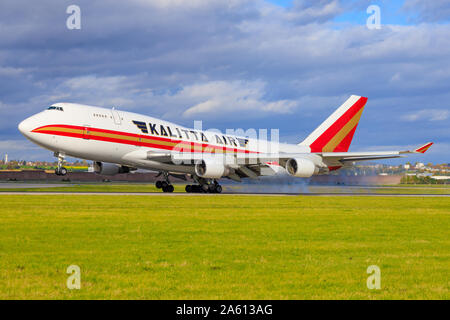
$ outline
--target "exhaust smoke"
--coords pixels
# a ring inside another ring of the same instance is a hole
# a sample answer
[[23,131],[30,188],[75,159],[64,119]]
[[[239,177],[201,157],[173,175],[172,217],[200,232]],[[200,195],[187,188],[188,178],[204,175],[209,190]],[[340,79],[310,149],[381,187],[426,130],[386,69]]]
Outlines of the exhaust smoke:
[[298,178],[292,177],[287,174],[282,174],[284,175],[268,176],[259,177],[259,179],[253,180],[247,179],[240,183],[231,181],[223,183],[224,191],[228,193],[249,193],[262,194],[266,193],[283,194],[293,194],[310,193],[309,188],[309,184],[310,178]]

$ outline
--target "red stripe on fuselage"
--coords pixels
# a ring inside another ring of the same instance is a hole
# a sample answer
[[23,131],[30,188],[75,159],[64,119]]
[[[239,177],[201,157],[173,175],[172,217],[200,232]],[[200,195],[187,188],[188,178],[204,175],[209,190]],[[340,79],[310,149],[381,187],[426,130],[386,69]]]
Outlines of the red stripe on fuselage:
[[[220,150],[238,153],[258,153],[258,152],[222,146],[212,145],[205,143],[199,143],[188,141],[146,135],[142,135],[124,132],[105,129],[68,125],[61,125],[58,124],[54,125],[48,125],[36,128],[31,132],[56,135],[77,138],[81,138],[87,140],[95,140],[132,145],[148,147],[169,150],[178,150],[184,152],[197,152],[212,153],[216,150]],[[138,141],[132,141],[108,137],[98,136],[90,134],[87,135],[83,134],[69,132],[50,130],[44,130],[48,127],[57,127],[78,130],[86,130],[90,133],[96,132],[119,135],[137,138],[142,138],[166,142],[175,143],[175,146],[161,145],[161,144]],[[205,147],[207,151],[202,151]],[[189,147],[190,150],[185,150]]]

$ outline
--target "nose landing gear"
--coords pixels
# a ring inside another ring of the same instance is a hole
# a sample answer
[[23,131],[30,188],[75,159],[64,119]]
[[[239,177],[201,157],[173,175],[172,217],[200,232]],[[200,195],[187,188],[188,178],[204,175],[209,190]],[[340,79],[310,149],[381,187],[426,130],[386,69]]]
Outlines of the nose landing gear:
[[66,168],[62,166],[64,161],[64,155],[58,152],[56,152],[55,151],[54,156],[58,158],[58,162],[57,167],[55,170],[55,174],[59,176],[65,176],[67,173],[68,172]]

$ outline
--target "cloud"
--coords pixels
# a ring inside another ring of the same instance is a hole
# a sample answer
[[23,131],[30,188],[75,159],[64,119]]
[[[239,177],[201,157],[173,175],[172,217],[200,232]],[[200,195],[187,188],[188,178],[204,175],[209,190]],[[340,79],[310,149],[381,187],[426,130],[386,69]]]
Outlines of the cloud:
[[14,140],[6,140],[0,141],[0,159],[4,159],[5,154],[8,154],[8,160],[21,160],[25,159],[30,160],[38,160],[47,159],[51,155],[49,151],[43,149],[32,143],[27,140],[21,140],[18,139]]
[[327,22],[335,17],[340,14],[343,10],[340,5],[338,0],[294,0],[292,7],[288,10],[287,15],[288,18],[298,24],[319,23]]
[[39,147],[29,142],[24,143],[22,140],[3,140],[5,141],[0,141],[0,150],[10,150],[17,151],[17,150],[21,151],[28,150],[32,149],[39,150]]
[[450,2],[447,0],[431,0],[433,1],[425,0],[406,0],[403,7],[403,10],[417,14],[417,20],[421,22],[450,22]]
[[444,121],[448,119],[450,114],[450,110],[440,109],[424,109],[416,112],[410,113],[403,116],[403,120],[412,122],[419,121]]
[[[370,97],[354,141],[363,145],[384,143],[399,144],[406,138],[419,143],[428,135],[450,142],[450,135],[446,121],[417,121],[413,124],[405,119],[405,113],[415,114],[427,107],[450,111],[450,26],[446,24],[425,23],[407,26],[386,25],[380,30],[369,30],[364,26],[350,24],[336,28],[333,18],[349,8],[348,2],[328,0],[318,1],[297,1],[285,8],[261,0],[149,1],[145,0],[115,1],[77,1],[82,13],[82,30],[66,30],[66,7],[74,2],[69,0],[32,2],[20,0],[3,0],[0,4],[0,141],[21,139],[16,125],[26,117],[41,110],[50,103],[65,101],[120,108],[190,125],[193,118],[208,118],[208,126],[220,128],[265,126],[279,128],[282,141],[286,136],[294,143],[311,131],[353,93]],[[365,15],[364,1],[354,1]]]
[[183,88],[174,98],[188,101],[193,99],[196,103],[183,112],[183,116],[190,118],[210,115],[216,117],[225,115],[232,116],[237,114],[241,117],[248,116],[249,111],[251,117],[258,117],[264,114],[277,113],[290,113],[296,107],[296,102],[287,100],[268,101],[264,99],[266,88],[266,84],[259,81],[250,82],[236,81],[226,82],[228,81],[214,81],[201,84],[195,84]]

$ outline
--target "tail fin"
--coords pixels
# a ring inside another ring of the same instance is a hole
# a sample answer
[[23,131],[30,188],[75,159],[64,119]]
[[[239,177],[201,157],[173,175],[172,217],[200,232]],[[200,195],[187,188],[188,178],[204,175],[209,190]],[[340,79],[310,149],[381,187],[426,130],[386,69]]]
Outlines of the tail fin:
[[353,95],[330,116],[299,145],[309,146],[311,148],[311,152],[347,152],[351,143],[365,105],[368,99],[364,97]]

